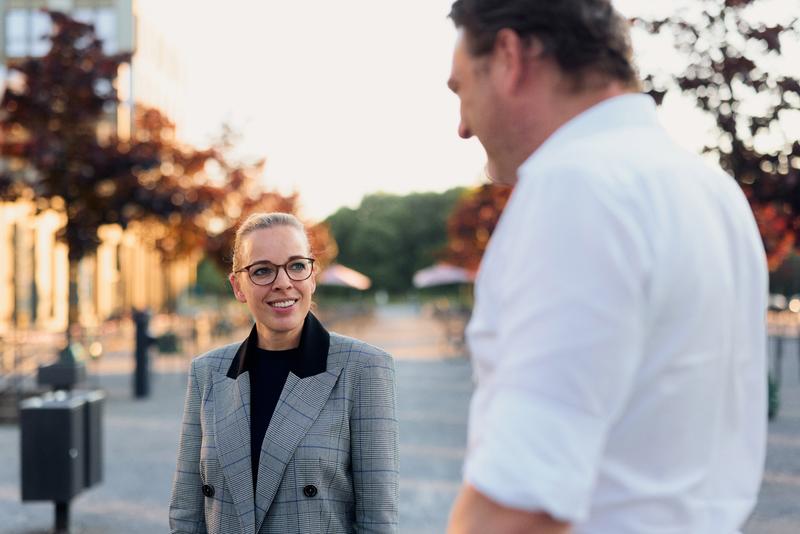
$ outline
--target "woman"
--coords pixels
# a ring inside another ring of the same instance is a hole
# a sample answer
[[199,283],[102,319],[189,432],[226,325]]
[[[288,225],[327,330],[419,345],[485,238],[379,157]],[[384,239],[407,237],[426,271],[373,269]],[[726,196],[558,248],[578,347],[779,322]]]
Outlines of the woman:
[[315,288],[314,262],[303,226],[294,216],[282,213],[259,213],[250,216],[237,231],[230,280],[236,300],[246,303],[256,324],[245,342],[221,347],[192,360],[170,509],[171,533],[211,534],[396,532],[398,517],[398,444],[393,361],[388,354],[363,342],[327,331],[309,310]]

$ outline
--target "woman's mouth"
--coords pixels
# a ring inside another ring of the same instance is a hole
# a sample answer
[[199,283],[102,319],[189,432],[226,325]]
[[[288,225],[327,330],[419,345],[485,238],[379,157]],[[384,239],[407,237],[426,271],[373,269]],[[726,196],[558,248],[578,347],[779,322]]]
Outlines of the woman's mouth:
[[292,307],[296,303],[298,299],[283,299],[275,301],[268,303],[270,307],[278,309],[286,309]]

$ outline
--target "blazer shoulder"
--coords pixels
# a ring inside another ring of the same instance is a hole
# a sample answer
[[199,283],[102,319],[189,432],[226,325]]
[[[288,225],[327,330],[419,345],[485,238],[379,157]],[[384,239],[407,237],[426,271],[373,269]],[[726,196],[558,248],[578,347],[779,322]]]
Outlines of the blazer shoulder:
[[333,332],[330,332],[330,339],[329,358],[334,358],[342,361],[344,365],[361,367],[365,365],[375,364],[382,365],[393,366],[393,358],[389,353],[378,347],[372,345],[361,340]]
[[213,371],[226,373],[237,351],[242,342],[235,342],[230,344],[212,349],[201,355],[196,357],[192,361],[192,365],[196,373],[200,373],[204,374]]

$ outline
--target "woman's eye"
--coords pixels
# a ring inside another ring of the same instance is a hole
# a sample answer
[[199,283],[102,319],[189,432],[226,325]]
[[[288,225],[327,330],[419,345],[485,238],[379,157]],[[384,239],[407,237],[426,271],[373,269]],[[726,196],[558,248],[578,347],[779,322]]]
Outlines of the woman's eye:
[[258,267],[253,271],[253,275],[259,277],[263,277],[270,276],[275,273],[275,269],[270,267]]
[[307,266],[305,262],[294,262],[289,265],[290,270],[296,271],[297,272],[301,272],[305,270]]

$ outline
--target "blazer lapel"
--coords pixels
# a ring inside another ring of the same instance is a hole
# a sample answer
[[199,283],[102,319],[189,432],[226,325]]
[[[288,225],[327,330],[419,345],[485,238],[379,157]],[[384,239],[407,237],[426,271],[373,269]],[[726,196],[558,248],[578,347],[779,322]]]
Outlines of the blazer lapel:
[[257,490],[255,497],[255,517],[256,533],[260,529],[268,508],[274,499],[283,478],[284,472],[297,447],[323,409],[341,372],[341,367],[329,368],[325,372],[300,379],[297,375],[290,372],[267,430],[262,447],[259,463]]
[[245,372],[234,378],[215,372],[213,385],[215,437],[218,454],[224,476],[240,522],[242,533],[255,533],[254,499],[250,453],[250,425],[249,421],[250,405],[250,389],[249,374]]

